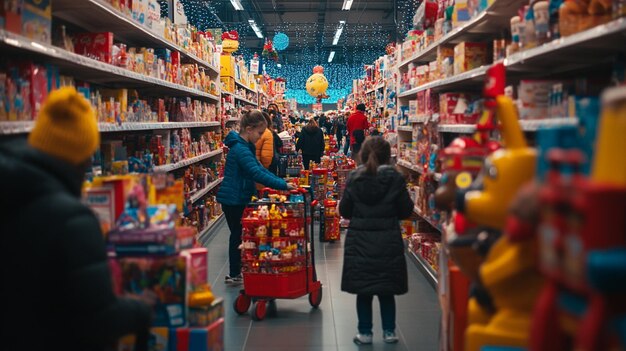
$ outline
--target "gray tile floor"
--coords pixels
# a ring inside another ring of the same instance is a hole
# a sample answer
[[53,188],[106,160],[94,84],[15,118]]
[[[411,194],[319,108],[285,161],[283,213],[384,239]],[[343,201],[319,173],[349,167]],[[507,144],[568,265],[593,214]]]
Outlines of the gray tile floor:
[[306,296],[293,300],[276,300],[277,308],[276,314],[261,321],[253,321],[249,314],[237,315],[233,308],[233,303],[242,287],[226,285],[223,280],[228,271],[228,243],[229,231],[224,220],[207,243],[209,251],[209,278],[216,296],[222,296],[225,301],[225,351],[276,351],[299,350],[319,351],[368,350],[416,350],[431,351],[438,350],[438,340],[440,312],[436,293],[411,261],[407,258],[409,270],[409,293],[396,298],[398,344],[392,345],[383,343],[377,302],[374,302],[374,345],[358,346],[351,342],[357,327],[356,304],[356,296],[340,291],[340,284],[343,255],[343,242],[323,243],[315,242],[315,253],[318,278],[323,283],[323,298],[319,309],[312,309]]

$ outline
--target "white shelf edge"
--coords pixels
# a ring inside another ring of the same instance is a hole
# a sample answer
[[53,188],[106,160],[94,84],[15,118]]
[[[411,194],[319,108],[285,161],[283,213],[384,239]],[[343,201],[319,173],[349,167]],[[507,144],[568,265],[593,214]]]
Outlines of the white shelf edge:
[[[112,132],[124,132],[158,130],[188,128],[196,128],[220,126],[220,122],[214,121],[209,122],[170,122],[152,123],[132,122],[124,123],[121,125],[110,123],[98,123],[98,128],[101,133]],[[21,134],[30,132],[34,125],[35,121],[0,121],[0,135]]]
[[411,89],[402,93],[398,95],[399,98],[403,98],[424,90],[436,88],[444,86],[458,83],[470,80],[479,77],[484,76],[491,65],[485,65],[466,72],[446,78],[433,81]]
[[219,216],[209,222],[209,224],[199,232],[197,236],[197,240],[201,242],[203,246],[204,245],[206,244],[206,240],[203,240],[207,233],[211,231],[224,217],[224,213],[221,213]]
[[219,149],[212,151],[208,153],[187,159],[173,164],[169,164],[160,166],[155,166],[153,169],[154,172],[169,172],[198,162],[209,158],[222,153],[222,149],[220,147]]
[[476,125],[472,124],[442,124],[438,125],[438,131],[444,133],[472,133],[476,131]]
[[441,229],[434,223],[429,219],[422,214],[417,207],[414,207],[414,213],[416,214],[425,221],[438,232],[441,233]]
[[235,83],[248,90],[252,92],[257,93],[257,91],[253,89],[239,80],[235,80]]
[[222,182],[223,178],[218,178],[218,179],[209,184],[204,188],[196,193],[190,197],[190,202],[193,203],[197,202],[200,199]]
[[533,120],[519,120],[519,123],[523,131],[536,131],[540,129],[545,127],[566,126],[574,126],[578,125],[579,120],[575,117],[562,117],[558,118],[552,118]]
[[398,131],[412,132],[413,131],[413,127],[411,126],[398,126]]
[[238,118],[230,118],[225,122],[238,122],[241,120]]
[[422,174],[424,172],[417,166],[412,164],[407,161],[400,159],[395,163],[405,168],[409,169],[418,173]]
[[420,265],[419,269],[424,273],[425,277],[435,289],[438,284],[438,275],[426,261],[418,254],[413,251],[407,246],[407,250],[409,254],[413,257],[416,264]]
[[117,76],[180,91],[195,95],[209,98],[219,102],[220,98],[215,95],[157,78],[144,75],[119,67],[84,56],[47,44],[36,42],[22,36],[0,29],[0,41],[7,45],[54,58],[66,61],[73,65],[91,69]]
[[235,99],[249,103],[249,104],[254,106],[258,106],[259,105],[251,100],[246,99],[233,94],[233,95],[235,98]]
[[190,58],[197,63],[210,69],[219,76],[220,72],[219,69],[212,65],[208,62],[201,59],[173,42],[167,40],[162,36],[153,31],[121,13],[109,3],[102,0],[86,0],[99,7],[120,20],[125,22],[135,28],[135,30],[144,34],[152,38],[152,39],[160,42],[171,49],[178,51],[182,54]]
[[526,60],[539,57],[556,50],[574,46],[583,42],[589,41],[594,39],[598,39],[602,37],[624,31],[626,31],[626,18],[620,18],[610,22],[590,28],[590,29],[565,37],[554,40],[537,47],[521,51],[512,55],[504,60],[505,66],[509,67],[519,64],[523,64]]

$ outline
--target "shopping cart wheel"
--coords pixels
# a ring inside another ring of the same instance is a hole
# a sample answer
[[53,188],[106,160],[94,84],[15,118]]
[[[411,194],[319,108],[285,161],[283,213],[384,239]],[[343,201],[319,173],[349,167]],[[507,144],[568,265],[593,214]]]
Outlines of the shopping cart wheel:
[[241,315],[247,312],[251,304],[251,298],[247,296],[243,293],[240,293],[234,302],[233,306],[236,313],[240,314]]
[[318,308],[321,302],[322,298],[322,287],[320,286],[321,287],[317,290],[313,291],[309,293],[309,301],[310,305],[314,308]]
[[261,321],[262,320],[266,317],[267,311],[267,301],[265,300],[259,300],[255,303],[255,307],[251,312],[253,320],[257,321]]

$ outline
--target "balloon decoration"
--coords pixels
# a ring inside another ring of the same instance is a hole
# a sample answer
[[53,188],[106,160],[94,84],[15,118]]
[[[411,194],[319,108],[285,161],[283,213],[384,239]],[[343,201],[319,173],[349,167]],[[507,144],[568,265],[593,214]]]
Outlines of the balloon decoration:
[[323,74],[324,70],[322,66],[315,66],[313,70],[314,74],[307,79],[306,86],[307,93],[316,99],[318,103],[323,99],[330,97],[325,93],[328,88],[328,82],[326,78]]
[[238,50],[239,46],[239,36],[237,31],[233,30],[232,30],[228,32],[224,32],[222,35],[222,49],[224,53],[230,54]]
[[289,43],[289,38],[285,33],[279,32],[277,33],[276,33],[273,39],[274,49],[277,51],[282,51],[286,49],[288,47]]
[[278,56],[277,52],[274,48],[272,41],[268,39],[266,39],[263,48],[262,56],[269,59],[274,60],[276,63],[278,60]]

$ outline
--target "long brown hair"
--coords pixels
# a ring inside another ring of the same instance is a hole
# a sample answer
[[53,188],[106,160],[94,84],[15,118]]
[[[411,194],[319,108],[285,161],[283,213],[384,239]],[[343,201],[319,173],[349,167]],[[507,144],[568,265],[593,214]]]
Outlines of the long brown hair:
[[380,136],[373,136],[366,139],[361,148],[359,155],[361,162],[365,167],[366,172],[370,174],[375,175],[379,166],[389,164],[391,156],[391,148],[389,143]]
[[241,130],[245,130],[245,128],[249,126],[255,128],[262,124],[267,124],[266,120],[263,114],[260,110],[253,109],[244,113],[243,117],[241,118],[240,127]]

